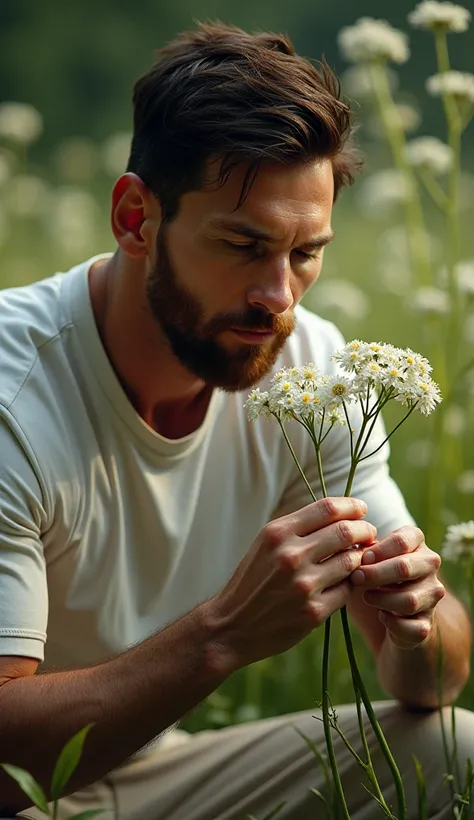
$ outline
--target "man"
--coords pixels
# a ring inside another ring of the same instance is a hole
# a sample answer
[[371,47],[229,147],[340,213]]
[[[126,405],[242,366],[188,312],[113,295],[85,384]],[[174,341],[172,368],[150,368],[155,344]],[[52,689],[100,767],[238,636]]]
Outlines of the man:
[[[269,380],[276,367],[314,361],[326,372],[341,338],[335,327],[297,306],[320,273],[324,247],[332,238],[331,207],[340,187],[351,179],[358,162],[350,143],[349,112],[327,67],[319,71],[297,56],[286,39],[215,24],[184,34],[162,51],[160,61],[134,87],[135,126],[128,171],[116,182],[112,197],[112,228],[118,249],[45,281],[2,294],[1,350],[0,759],[27,768],[47,788],[60,747],[82,726],[94,724],[58,816],[101,807],[120,820],[226,820],[264,813],[283,800],[282,818],[308,818],[321,811],[310,789],[323,780],[295,725],[323,746],[321,723],[306,713],[190,736],[175,728],[150,745],[237,669],[290,648],[345,604],[374,652],[381,683],[396,700],[377,707],[403,771],[412,813],[417,812],[412,751],[425,765],[432,817],[450,817],[439,733],[437,666],[439,632],[445,652],[444,702],[451,703],[468,679],[470,631],[464,608],[438,579],[439,557],[425,545],[387,471],[385,448],[361,466],[351,499],[342,498],[348,463],[346,434],[329,436],[323,460],[331,499],[309,504],[305,488],[277,428],[247,421],[243,405],[249,387]],[[338,751],[352,817],[378,818],[378,808],[360,783],[362,774],[340,743]],[[2,815],[40,816],[5,774],[0,775]],[[309,441],[296,429],[294,447],[318,491]],[[466,712],[458,739],[462,759],[469,755],[473,721]],[[356,722],[354,706],[339,709],[340,724],[353,740]],[[380,775],[388,800],[394,804],[393,786],[382,765]],[[429,711],[410,716],[405,706]]]

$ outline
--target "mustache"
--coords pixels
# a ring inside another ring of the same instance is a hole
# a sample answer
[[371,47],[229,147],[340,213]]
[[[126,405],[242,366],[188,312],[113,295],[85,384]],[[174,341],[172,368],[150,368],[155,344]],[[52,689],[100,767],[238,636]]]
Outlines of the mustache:
[[275,334],[283,334],[287,335],[293,330],[295,322],[293,314],[285,315],[275,315],[269,314],[263,311],[254,310],[248,311],[244,314],[222,314],[214,317],[205,325],[205,335],[212,334],[233,328],[237,328],[244,331],[264,331],[271,332]]

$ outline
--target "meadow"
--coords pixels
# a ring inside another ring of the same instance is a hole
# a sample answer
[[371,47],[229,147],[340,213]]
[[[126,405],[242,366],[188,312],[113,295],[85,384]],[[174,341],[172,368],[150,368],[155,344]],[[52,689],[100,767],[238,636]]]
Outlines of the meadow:
[[[471,83],[464,99],[457,91],[443,90],[436,102],[446,110],[446,130],[436,137],[433,151],[408,149],[418,138],[428,136],[423,129],[423,108],[430,98],[407,101],[406,89],[397,89],[396,73],[379,60],[375,74],[360,63],[346,73],[345,86],[355,103],[367,165],[352,189],[344,191],[334,210],[335,241],[326,251],[322,276],[305,298],[305,306],[337,324],[346,338],[387,342],[420,352],[432,362],[434,379],[440,384],[444,402],[433,418],[413,418],[396,434],[391,447],[391,470],[406,499],[409,508],[433,549],[442,552],[447,527],[473,519],[474,481],[474,447],[471,434],[474,413],[474,235],[471,227],[474,197],[474,174],[468,170],[474,154],[468,124],[474,110],[474,91]],[[45,164],[39,165],[30,158],[30,148],[43,125],[40,113],[17,108],[17,131],[12,124],[15,112],[0,105],[0,288],[18,286],[69,268],[91,255],[115,249],[109,226],[109,193],[114,180],[124,170],[130,134],[113,134],[101,145],[74,135],[56,147]],[[188,717],[183,725],[191,731],[315,707],[321,702],[322,629],[285,654],[262,661],[237,673]],[[331,655],[330,686],[332,703],[346,703],[355,699],[342,633],[335,623]],[[470,608],[473,585],[468,553],[459,561],[443,562],[443,578]],[[356,653],[372,700],[386,696],[377,682],[372,656],[355,634]],[[440,38],[435,34],[439,76],[451,72]],[[474,709],[474,683],[471,678],[458,704]],[[387,424],[395,421],[394,408],[387,407]]]

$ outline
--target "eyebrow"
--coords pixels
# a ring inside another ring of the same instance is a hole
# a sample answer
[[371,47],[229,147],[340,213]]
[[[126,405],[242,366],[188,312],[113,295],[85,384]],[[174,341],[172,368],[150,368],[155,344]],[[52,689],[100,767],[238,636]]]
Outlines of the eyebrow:
[[[266,232],[240,221],[229,221],[225,219],[216,219],[209,223],[210,227],[234,233],[238,235],[257,240],[268,242],[276,242],[275,238]],[[301,247],[315,249],[325,246],[333,240],[336,233],[332,230],[301,244]]]

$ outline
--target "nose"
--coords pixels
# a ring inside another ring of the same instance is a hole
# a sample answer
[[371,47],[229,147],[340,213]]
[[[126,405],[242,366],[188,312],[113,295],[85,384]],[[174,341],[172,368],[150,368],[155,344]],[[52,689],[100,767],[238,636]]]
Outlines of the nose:
[[258,276],[247,292],[247,300],[250,305],[264,309],[273,314],[282,314],[291,307],[294,301],[291,285],[291,267],[288,258],[279,258],[278,261],[274,259],[259,267]]

